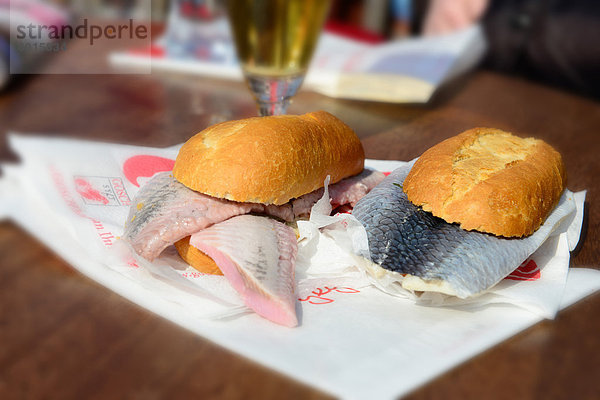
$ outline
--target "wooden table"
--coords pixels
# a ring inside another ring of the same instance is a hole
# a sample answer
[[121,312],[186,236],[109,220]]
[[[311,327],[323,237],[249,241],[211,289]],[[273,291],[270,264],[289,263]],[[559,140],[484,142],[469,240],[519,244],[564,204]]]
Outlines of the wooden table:
[[[205,398],[327,398],[324,394],[233,354],[151,313],[87,279],[14,224],[0,221],[0,398],[112,399]],[[587,189],[587,229],[583,245],[572,255],[572,267],[600,268],[600,162],[600,103],[520,80],[486,72],[477,72],[443,89],[430,105],[400,105],[336,100],[303,91],[291,106],[291,114],[323,109],[337,115],[357,131],[370,158],[409,160],[441,140],[473,126],[490,126],[545,139],[563,154],[569,176],[569,188],[574,191]],[[224,82],[197,77],[156,73],[152,75],[43,75],[31,77],[0,97],[0,161],[14,160],[3,135],[8,131],[36,132],[48,135],[156,146],[177,144],[213,122],[255,115],[255,107],[242,83]],[[446,373],[407,397],[411,399],[454,398],[540,399],[545,398],[598,398],[600,394],[600,294],[596,294],[561,312],[555,320],[543,322]],[[104,62],[105,54],[87,53],[87,61]],[[67,53],[54,62],[67,62]]]

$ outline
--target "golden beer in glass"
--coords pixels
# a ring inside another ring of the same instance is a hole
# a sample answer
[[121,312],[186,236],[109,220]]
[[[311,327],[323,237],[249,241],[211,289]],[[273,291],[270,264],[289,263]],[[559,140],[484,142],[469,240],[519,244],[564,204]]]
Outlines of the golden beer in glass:
[[330,4],[330,0],[227,0],[227,9],[238,57],[249,87],[257,101],[261,115],[270,115],[285,114],[290,98],[296,93],[304,78],[324,22],[328,13]]

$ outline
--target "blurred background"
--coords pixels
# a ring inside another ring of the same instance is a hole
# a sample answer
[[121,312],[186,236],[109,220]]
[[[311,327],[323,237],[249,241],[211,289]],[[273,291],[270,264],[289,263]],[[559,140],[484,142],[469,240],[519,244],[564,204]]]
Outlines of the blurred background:
[[[333,0],[324,31],[360,43],[375,46],[412,37],[432,37],[451,34],[479,24],[485,44],[485,53],[478,59],[477,66],[516,75],[593,97],[600,96],[600,50],[595,40],[600,36],[600,2],[592,0],[376,0]],[[7,69],[10,57],[19,58],[18,42],[7,38],[11,35],[10,12],[22,14],[18,18],[44,25],[71,23],[86,18],[105,22],[131,20],[152,25],[152,40],[159,43],[153,56],[166,56],[179,59],[220,57],[230,62],[233,52],[222,45],[222,36],[228,34],[223,13],[222,0],[0,0],[2,46],[1,80],[3,88],[11,79],[7,70],[14,74],[28,72],[49,72],[41,68],[30,69],[42,59],[56,56],[58,52],[37,52],[38,57],[24,57]],[[72,70],[57,72],[68,73],[82,73],[99,72],[74,66]],[[118,43],[113,42],[115,49],[140,47],[140,45]]]

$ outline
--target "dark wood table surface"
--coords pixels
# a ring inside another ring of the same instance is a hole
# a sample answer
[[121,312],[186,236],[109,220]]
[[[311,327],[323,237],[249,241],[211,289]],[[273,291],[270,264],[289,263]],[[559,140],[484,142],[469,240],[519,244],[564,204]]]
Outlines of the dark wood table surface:
[[[5,220],[0,223],[0,399],[78,399],[299,398],[322,399],[327,395],[238,356],[143,309],[86,278],[14,224]],[[519,79],[480,70],[440,90],[433,101],[426,105],[403,105],[336,100],[303,90],[288,111],[295,114],[320,109],[336,114],[356,130],[369,158],[409,160],[434,144],[473,126],[487,126],[542,138],[556,147],[564,156],[571,191],[588,189],[586,223],[583,245],[572,254],[571,267],[600,268],[600,103]],[[192,76],[157,73],[150,75],[43,75],[28,77],[0,97],[0,162],[16,160],[7,146],[5,132],[12,131],[162,147],[179,143],[214,122],[255,115],[255,107],[243,84]],[[411,393],[409,399],[453,398],[530,399],[600,399],[600,294],[595,294],[560,312],[555,320],[546,320],[466,362]],[[106,62],[103,51],[71,50],[49,62],[49,69],[68,62],[82,69],[89,62]]]

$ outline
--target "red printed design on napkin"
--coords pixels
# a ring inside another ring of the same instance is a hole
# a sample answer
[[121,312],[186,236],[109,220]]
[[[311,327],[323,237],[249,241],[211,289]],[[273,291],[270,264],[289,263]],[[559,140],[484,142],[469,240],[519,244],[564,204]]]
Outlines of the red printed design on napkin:
[[359,293],[359,290],[347,287],[334,287],[330,288],[326,286],[323,288],[317,288],[310,293],[313,293],[305,298],[299,298],[298,300],[303,302],[307,302],[311,304],[317,305],[328,304],[334,302],[334,300],[331,296],[330,293],[334,292],[347,294],[352,293]]
[[84,200],[87,200],[86,203],[101,204],[108,205],[109,201],[106,197],[101,194],[99,190],[95,189],[89,181],[81,177],[76,177],[74,180],[76,191],[81,195]]
[[124,186],[121,178],[117,177],[95,176],[74,176],[75,190],[80,194],[86,205],[122,206],[129,206],[131,202],[130,198]]
[[[89,219],[93,224],[93,226],[100,239],[105,246],[112,246],[116,236],[104,226],[103,222],[87,215],[83,211],[72,196],[71,191],[67,186],[63,175],[53,165],[49,165],[48,167],[52,181],[53,181],[58,192],[69,208],[74,214],[80,217]],[[74,177],[75,181],[76,180],[82,177]],[[86,185],[81,183],[82,187]]]
[[517,280],[524,280],[531,281],[540,279],[541,276],[540,269],[533,259],[529,259],[522,263],[518,268],[504,279]]
[[133,184],[139,187],[138,178],[143,177],[151,177],[158,172],[171,171],[174,165],[174,160],[162,157],[150,155],[137,155],[127,159],[123,165],[123,172],[126,178]]

